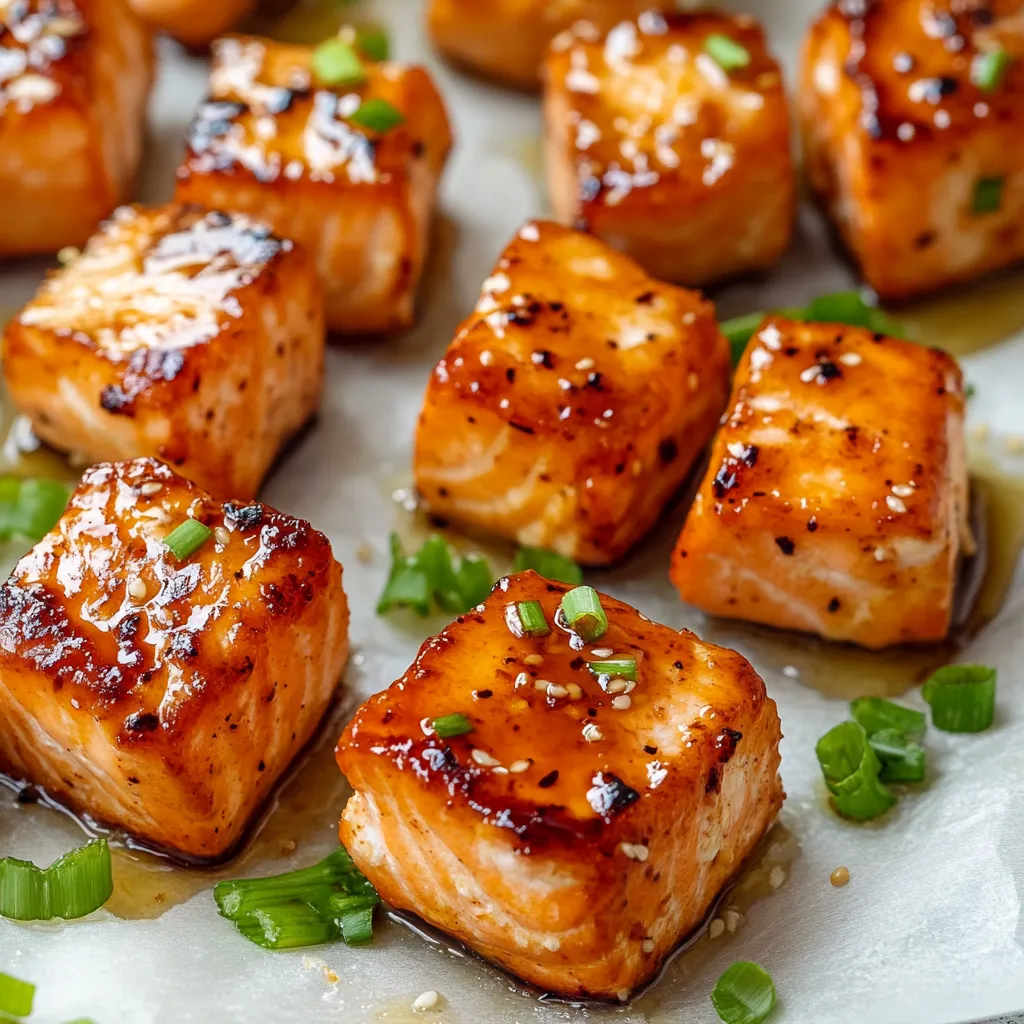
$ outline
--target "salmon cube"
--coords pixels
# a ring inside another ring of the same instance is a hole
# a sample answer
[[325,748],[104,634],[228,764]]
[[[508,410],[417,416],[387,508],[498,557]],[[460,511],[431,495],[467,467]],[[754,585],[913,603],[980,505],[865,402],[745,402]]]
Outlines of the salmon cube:
[[[0,770],[40,786],[52,797],[111,826],[121,827],[148,845],[197,860],[221,858],[233,850],[276,781],[315,730],[330,703],[348,654],[348,609],[339,566],[325,537],[305,523],[260,504],[220,503],[155,459],[145,458],[88,469],[58,525],[20,562],[0,592]],[[212,531],[192,554],[166,546],[167,537],[191,519]]]
[[547,175],[551,199],[558,221],[593,233],[639,261],[655,277],[694,286],[774,265],[790,241],[795,214],[796,178],[790,146],[790,123],[780,67],[767,49],[762,27],[749,16],[707,12],[663,15],[648,11],[597,38],[585,24],[555,41],[546,64],[545,105]]
[[431,0],[428,10],[428,29],[437,47],[453,61],[474,71],[518,88],[534,89],[540,86],[542,65],[549,45],[554,37],[577,24],[596,35],[602,29],[610,28],[618,21],[654,8],[672,6],[672,0],[560,0],[556,4],[545,0]]
[[141,157],[145,114],[154,72],[154,54],[148,30],[123,0],[22,0],[0,4],[0,221],[0,258],[52,253],[66,246],[82,246],[103,218],[129,197]]
[[729,409],[712,449],[710,463],[673,554],[671,575],[683,598],[714,615],[745,619],[876,648],[900,643],[942,640],[950,628],[959,554],[971,552],[965,448],[963,378],[956,361],[940,351],[857,328],[770,318],[757,331],[737,370]]
[[833,3],[811,28],[805,44],[800,105],[806,162],[811,185],[829,212],[869,284],[885,299],[899,300],[939,289],[1024,259],[1024,25],[1020,0],[936,7],[930,0],[884,0],[867,5]]
[[214,39],[228,30],[253,8],[255,0],[130,0],[131,5],[139,15],[155,28],[167,32],[188,47],[199,48],[207,45]]
[[728,344],[717,328],[713,305],[698,294],[653,280],[634,262],[593,237],[549,222],[525,224],[500,258],[472,315],[465,321],[430,379],[417,429],[414,465],[417,486],[428,507],[440,516],[529,545],[552,549],[583,563],[604,564],[620,558],[653,525],[710,440],[727,399],[730,364]]
[[189,478],[222,496],[253,496],[281,448],[314,414],[322,387],[324,351],[323,296],[312,262],[300,248],[274,237],[266,225],[246,217],[171,205],[154,208],[122,207],[89,243],[83,254],[49,276],[32,301],[9,324],[3,338],[3,371],[12,399],[45,442],[97,462],[152,454],[174,465]]
[[[312,69],[314,48],[249,37],[226,37],[215,44],[208,98],[199,108],[187,133],[187,153],[178,170],[177,199],[210,207],[251,213],[270,223],[279,234],[303,244],[313,256],[325,286],[329,328],[349,333],[388,331],[409,326],[414,320],[417,288],[427,251],[436,189],[452,142],[444,102],[425,68],[394,63],[364,64],[365,83],[350,86],[318,87]],[[358,123],[363,104],[388,104],[405,120],[381,130]]]
[[[761,679],[744,657],[653,622],[628,605],[601,595],[608,631],[593,643],[555,623],[566,587],[529,572],[501,580],[485,603],[424,643],[406,675],[361,707],[338,743],[337,761],[355,791],[343,812],[339,835],[355,861],[389,904],[417,914],[530,983],[565,996],[624,998],[657,973],[669,952],[704,920],[716,898],[772,823],[783,801],[779,764],[780,721]],[[539,602],[551,630],[545,637],[522,636],[518,608],[525,601]],[[625,678],[591,666],[598,661],[621,663]]]

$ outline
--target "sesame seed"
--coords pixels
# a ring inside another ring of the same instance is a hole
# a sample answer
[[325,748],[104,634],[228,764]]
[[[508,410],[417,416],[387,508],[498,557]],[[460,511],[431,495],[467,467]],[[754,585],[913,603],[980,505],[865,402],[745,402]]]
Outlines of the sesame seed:
[[129,596],[136,601],[144,601],[148,593],[148,588],[145,582],[140,578],[134,578],[129,583],[127,588]]
[[769,877],[769,885],[774,889],[780,889],[786,880],[787,874],[786,869],[780,865],[776,865],[772,870]]
[[139,489],[140,493],[145,496],[151,496],[161,491],[163,486],[162,483],[155,481],[150,481],[141,485]]
[[648,859],[649,853],[648,846],[641,844],[634,844],[623,842],[618,847],[620,852],[628,858],[640,862],[644,862]]
[[628,1001],[629,995],[629,989],[620,989],[616,994],[618,999],[622,1002]]
[[523,662],[525,665],[532,666],[537,666],[543,663],[543,656],[539,654],[531,654],[524,657]]
[[598,658],[610,658],[614,653],[614,648],[596,648],[591,651],[591,656]]
[[493,768],[493,774],[506,775],[510,773],[509,769],[501,765],[498,765]]
[[515,688],[519,688],[528,685],[530,680],[528,674],[525,672],[520,672],[516,677],[514,684]]
[[782,670],[782,674],[788,678],[798,678],[800,674],[799,670],[796,666],[790,665],[785,665]]
[[627,680],[620,677],[617,677],[610,680],[605,687],[606,692],[613,694],[622,693],[627,689]]
[[583,727],[582,734],[584,739],[589,742],[596,742],[603,739],[603,734],[597,725],[593,723],[588,723]]
[[626,694],[614,697],[611,702],[612,707],[618,710],[625,710],[631,707],[631,698]]
[[567,688],[561,685],[553,683],[549,683],[546,690],[547,696],[558,699],[568,696],[568,692]]
[[892,495],[886,495],[886,504],[891,511],[898,514],[907,513],[907,508],[905,502],[901,499]]
[[531,767],[533,763],[531,759],[522,759],[514,761],[509,767],[507,771],[517,774],[527,771]]
[[474,748],[471,753],[472,760],[481,766],[490,767],[500,766],[500,762],[490,754],[478,748]]
[[540,691],[546,691],[550,686],[554,685],[550,680],[539,678],[534,681],[535,688]]
[[369,564],[373,558],[373,548],[368,542],[362,542],[355,548],[355,553],[358,560],[364,564]]
[[709,938],[713,940],[722,935],[725,930],[725,925],[721,918],[716,918],[711,921],[709,928]]
[[893,494],[900,498],[905,498],[913,496],[915,490],[913,486],[909,485],[894,485],[891,489]]
[[420,1011],[430,1009],[436,1006],[440,998],[438,992],[433,990],[429,990],[422,993],[413,1001],[412,1006],[413,1010]]
[[874,551],[874,557],[876,561],[881,562],[885,561],[887,557],[887,553],[885,548],[880,547],[876,547]]
[[583,694],[582,688],[576,683],[570,683],[566,685],[569,698],[573,700],[580,700]]
[[223,526],[216,526],[213,531],[215,540],[217,544],[223,547],[229,545],[231,538],[231,533]]
[[589,357],[585,357],[577,361],[575,365],[576,369],[581,370],[589,370],[595,366],[595,360]]
[[81,254],[80,250],[74,246],[65,246],[58,251],[57,256],[58,262],[63,265],[69,263],[78,258]]
[[479,360],[482,366],[491,366],[493,362],[493,354],[488,350],[484,350],[480,352]]
[[839,361],[845,365],[850,366],[856,366],[861,364],[863,360],[861,354],[854,352],[845,352],[839,357]]
[[840,866],[833,870],[830,876],[830,882],[833,887],[844,887],[850,880],[850,873],[848,868],[844,866]]
[[735,932],[742,920],[741,914],[735,908],[727,908],[722,915],[722,919],[726,930],[731,934]]
[[653,940],[649,938],[645,938],[642,943],[642,949],[644,953],[649,953],[653,951],[655,947],[655,944]]
[[527,701],[520,698],[510,702],[509,709],[514,712],[519,712],[527,709],[529,705]]

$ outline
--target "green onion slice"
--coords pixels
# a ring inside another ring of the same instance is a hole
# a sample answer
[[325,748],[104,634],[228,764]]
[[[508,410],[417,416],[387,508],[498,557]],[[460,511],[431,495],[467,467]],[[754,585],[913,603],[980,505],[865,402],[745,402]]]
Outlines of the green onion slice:
[[321,944],[337,939],[339,930],[332,920],[323,918],[308,904],[295,902],[250,911],[235,922],[237,931],[250,941],[266,949],[280,949],[299,948]]
[[924,683],[923,698],[931,707],[933,725],[943,731],[957,733],[976,733],[988,729],[994,721],[997,669],[978,665],[951,665],[938,670]]
[[580,566],[572,560],[553,551],[534,547],[522,547],[517,551],[513,567],[514,572],[533,570],[548,579],[574,585],[583,584],[583,572]]
[[704,45],[705,52],[725,71],[731,71],[746,67],[751,63],[751,54],[746,48],[726,35],[718,33],[713,33],[706,38]]
[[895,799],[880,779],[881,764],[869,743],[865,730],[857,722],[843,722],[832,729],[819,740],[816,746],[816,753],[835,808],[844,817],[859,821],[872,819],[882,814],[895,803]]
[[588,667],[595,676],[607,676],[620,678],[635,682],[637,678],[637,663],[635,658],[622,658],[589,662]]
[[894,730],[911,739],[920,739],[926,731],[926,715],[922,712],[911,709],[880,697],[864,697],[853,700],[849,705],[852,718],[862,726],[869,736],[881,730]]
[[918,783],[925,780],[925,751],[919,744],[897,729],[885,728],[869,734],[869,744],[881,763],[879,777],[883,783]]
[[177,560],[182,561],[187,559],[212,537],[212,531],[203,524],[192,518],[187,518],[165,537],[163,542],[171,551]]
[[769,974],[758,964],[746,961],[733,963],[718,979],[710,998],[720,1019],[728,1024],[760,1024],[767,1019],[775,1006],[776,996],[774,984]]
[[319,83],[325,86],[335,86],[354,85],[364,82],[366,78],[365,68],[353,48],[338,38],[330,38],[319,44],[312,53],[312,69]]
[[355,38],[355,45],[358,51],[367,59],[378,62],[387,60],[390,53],[389,37],[385,31],[379,28],[364,27],[357,30]]
[[473,731],[473,727],[468,717],[461,713],[453,713],[433,719],[432,726],[436,735],[440,738],[449,738],[466,734]]
[[546,619],[541,603],[535,600],[517,603],[514,607],[515,620],[513,624],[519,628],[512,631],[520,635],[538,638],[546,636],[551,633],[551,628]]
[[335,895],[330,898],[329,909],[340,930],[344,942],[351,946],[365,945],[372,941],[372,919],[377,900],[370,902],[364,897]]
[[106,903],[113,891],[111,860],[107,840],[101,838],[90,842],[64,855],[44,870],[29,862],[12,858],[0,858],[0,916],[24,921],[79,918],[88,915]]
[[405,122],[405,116],[393,104],[379,97],[373,97],[364,101],[359,108],[348,117],[349,121],[359,126],[373,131],[382,134]]
[[32,1012],[35,989],[35,985],[21,980],[7,974],[0,972],[0,1013],[9,1015],[13,1017],[28,1017]]
[[1012,56],[1006,51],[1001,49],[982,54],[978,54],[972,62],[971,71],[971,79],[978,88],[984,92],[992,93],[999,88],[1012,61]]
[[458,557],[439,535],[431,535],[415,555],[406,555],[397,534],[392,534],[390,540],[392,563],[387,583],[377,603],[377,614],[382,615],[397,607],[409,607],[422,616],[427,616],[434,602],[444,611],[454,614],[465,613],[486,599],[493,585],[491,570],[486,561],[476,556]]
[[997,212],[1002,204],[1002,193],[1004,181],[1002,177],[980,178],[976,183],[972,201],[972,214],[979,215]]
[[596,591],[590,586],[579,586],[564,594],[561,603],[561,609],[570,628],[585,640],[591,642],[598,640],[604,635],[608,627],[608,620]]
[[60,481],[45,479],[21,479],[13,477],[0,477],[0,541],[7,541],[15,537],[23,537],[35,543],[39,541],[53,528],[65,510],[69,495],[69,487]]

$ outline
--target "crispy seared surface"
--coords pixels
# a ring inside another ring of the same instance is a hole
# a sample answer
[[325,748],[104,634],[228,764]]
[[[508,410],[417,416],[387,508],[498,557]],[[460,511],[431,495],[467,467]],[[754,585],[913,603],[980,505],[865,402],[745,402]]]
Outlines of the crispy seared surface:
[[[517,636],[506,621],[510,609],[523,600],[539,600],[551,624],[566,588],[529,572],[501,580],[486,603],[425,642],[406,675],[362,706],[338,743],[338,763],[355,790],[341,818],[341,840],[389,904],[409,909],[535,985],[568,995],[623,996],[652,976],[678,941],[702,920],[713,899],[773,820],[783,799],[778,772],[779,719],[758,675],[741,656],[653,623],[624,603],[602,596],[610,629],[598,643],[588,644],[559,626],[543,640]],[[603,650],[637,657],[639,678],[630,693],[613,696],[586,666]],[[469,717],[474,731],[446,740],[432,733],[432,719],[457,712]]]
[[63,246],[83,244],[101,219],[129,195],[140,159],[145,111],[153,75],[154,58],[149,33],[123,0],[22,0],[0,4],[0,196],[3,200],[0,222],[0,258],[54,252]]
[[308,256],[292,243],[274,237],[267,226],[244,215],[227,215],[172,205],[154,208],[122,208],[89,244],[83,255],[49,276],[29,305],[9,325],[4,336],[4,373],[11,396],[44,441],[98,460],[155,454],[221,497],[252,497],[283,444],[313,416],[322,387],[324,347],[323,294]]
[[[901,299],[963,281],[1024,258],[1024,5],[1018,0],[974,0],[961,4],[923,0],[879,0],[868,5],[834,3],[812,27],[806,40],[800,102],[805,151],[811,184],[829,209],[868,282],[884,297]],[[985,91],[971,79],[981,55],[1001,48],[1014,57],[997,89]],[[972,208],[978,180],[1002,178],[1000,209],[978,214]]]
[[[216,208],[246,211],[271,223],[279,234],[304,244],[313,256],[326,288],[328,325],[343,332],[383,331],[410,325],[414,317],[416,291],[427,248],[436,187],[452,141],[443,101],[425,68],[394,63],[366,64],[367,80],[362,86],[317,88],[311,74],[312,47],[287,45],[257,38],[232,36],[216,42],[208,95],[187,132],[187,153],[178,171],[177,199]],[[381,134],[348,120],[368,97],[386,100],[405,116],[405,122]]]
[[[630,21],[622,21],[604,36],[596,36],[585,23],[556,40],[546,63],[545,107],[548,186],[558,220],[592,232],[637,259],[654,277],[697,286],[731,275],[772,266],[789,243],[795,213],[796,177],[790,150],[790,121],[780,67],[767,49],[762,27],[752,18],[707,12],[663,16],[649,11]],[[726,72],[704,50],[707,38],[722,34],[747,49],[750,65]]]
[[592,237],[548,222],[529,222],[510,243],[483,286],[482,297],[431,376],[418,426],[414,467],[417,486],[432,511],[452,520],[528,544],[552,548],[585,563],[607,563],[623,555],[652,525],[709,440],[726,400],[729,370],[728,346],[717,328],[713,306],[698,294],[654,281],[632,261]]
[[131,5],[139,15],[155,28],[169,33],[187,46],[194,47],[204,46],[233,27],[243,16],[255,6],[254,0],[130,0]]
[[958,554],[972,545],[967,524],[968,489],[963,426],[964,402],[962,373],[954,360],[940,351],[845,326],[792,322],[775,316],[761,325],[737,370],[729,410],[713,446],[710,465],[680,537],[672,562],[672,576],[684,599],[712,613],[807,631],[873,648],[904,642],[941,640],[950,626]]
[[[77,810],[188,858],[216,858],[230,851],[274,783],[313,732],[329,704],[348,655],[348,609],[338,564],[325,537],[306,524],[260,504],[221,504],[152,458],[90,468],[58,525],[18,566],[0,590],[0,766],[15,777],[29,779]],[[183,563],[176,560],[162,540],[189,515],[219,532]]]

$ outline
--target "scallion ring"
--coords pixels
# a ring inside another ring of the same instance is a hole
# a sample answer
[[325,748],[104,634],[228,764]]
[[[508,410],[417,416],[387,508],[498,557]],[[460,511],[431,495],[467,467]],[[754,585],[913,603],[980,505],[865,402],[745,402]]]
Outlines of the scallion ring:
[[546,636],[551,633],[551,628],[547,621],[542,605],[538,600],[518,602],[515,606],[515,612],[522,635],[537,638]]
[[880,780],[885,783],[919,783],[925,780],[925,751],[919,744],[896,729],[886,728],[870,733],[868,739],[871,747],[881,763]]
[[635,682],[637,678],[637,663],[635,658],[619,658],[588,662],[588,668],[596,676],[607,676]]
[[14,1017],[27,1017],[32,1013],[35,990],[35,985],[21,980],[10,975],[0,972],[0,1013]]
[[192,518],[187,518],[164,538],[163,542],[170,550],[177,560],[182,561],[186,560],[213,536],[212,531],[203,524]]
[[775,986],[769,974],[757,963],[741,961],[733,964],[720,976],[711,994],[711,1000],[719,1018],[727,1024],[760,1024],[768,1018],[774,1008],[776,1000]]
[[751,54],[746,48],[728,36],[720,33],[714,33],[705,38],[704,51],[726,72],[746,67],[751,63]]
[[895,730],[912,739],[918,739],[925,734],[927,721],[924,713],[879,697],[863,697],[851,701],[849,706],[852,718],[862,726],[869,736],[881,730]]
[[433,719],[432,727],[439,738],[449,738],[467,734],[473,731],[473,727],[468,717],[461,713],[453,713]]
[[0,858],[0,916],[25,921],[82,918],[104,905],[112,894],[113,884],[110,853],[106,838],[92,841],[64,855],[44,870],[29,862],[12,858]]
[[992,93],[999,88],[1013,59],[1006,50],[1000,49],[977,55],[972,62],[971,69],[971,78],[975,85],[983,92]]
[[401,124],[406,120],[404,114],[388,101],[378,97],[371,97],[363,102],[348,118],[350,122],[379,134],[385,133]]
[[608,619],[596,591],[590,586],[579,586],[565,593],[561,602],[561,609],[569,627],[587,642],[593,642],[603,637],[608,627]]
[[843,722],[832,729],[819,740],[816,746],[816,754],[835,809],[844,817],[859,821],[867,820],[877,817],[893,806],[896,800],[880,779],[881,765],[870,745],[865,730],[857,722]]
[[319,84],[329,87],[355,85],[364,82],[366,78],[365,68],[354,49],[339,38],[331,38],[322,42],[314,49],[311,62],[313,71]]
[[925,682],[922,693],[924,700],[930,705],[933,725],[943,731],[955,733],[976,733],[988,729],[994,721],[997,672],[995,668],[977,665],[950,665],[938,670]]

